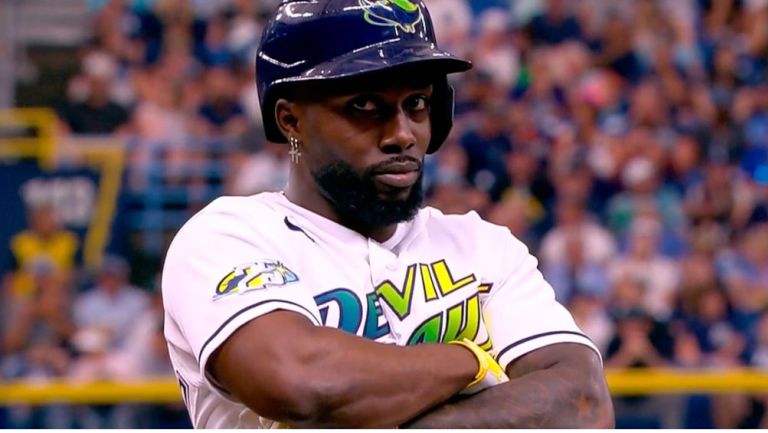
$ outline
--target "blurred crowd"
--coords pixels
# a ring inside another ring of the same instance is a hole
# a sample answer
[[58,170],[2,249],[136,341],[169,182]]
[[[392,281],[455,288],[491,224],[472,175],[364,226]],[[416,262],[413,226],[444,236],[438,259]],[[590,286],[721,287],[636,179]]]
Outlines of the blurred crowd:
[[[426,163],[427,203],[451,214],[474,210],[494,223],[508,227],[539,259],[542,272],[583,329],[601,349],[606,367],[768,368],[768,54],[768,0],[427,0],[442,48],[473,60],[474,70],[451,79],[457,93],[455,128],[444,147]],[[58,108],[62,134],[116,134],[130,139],[128,176],[155,160],[162,162],[167,182],[197,189],[205,179],[175,175],[191,165],[211,163],[204,138],[224,138],[236,144],[226,156],[225,193],[239,195],[278,190],[285,184],[288,166],[287,146],[264,141],[254,79],[254,59],[263,24],[276,1],[234,0],[93,0],[90,20],[94,39],[80,51],[81,71],[72,78]],[[5,378],[73,377],[83,379],[170,374],[160,328],[162,310],[157,290],[131,287],[129,263],[119,257],[107,257],[88,287],[74,292],[76,240],[56,223],[55,210],[42,206],[30,210],[30,227],[10,246],[16,260],[6,271],[0,373]],[[642,427],[768,427],[767,396],[617,397],[619,425]],[[84,426],[133,426],[135,406],[66,410],[58,406],[41,409],[49,418],[18,407],[5,416],[16,425],[47,419]],[[130,177],[130,188],[143,188],[141,175]]]

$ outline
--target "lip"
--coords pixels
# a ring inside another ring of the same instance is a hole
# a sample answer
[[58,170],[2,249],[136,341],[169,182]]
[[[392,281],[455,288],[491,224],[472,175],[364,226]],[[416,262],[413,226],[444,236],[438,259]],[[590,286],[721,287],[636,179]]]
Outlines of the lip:
[[390,187],[401,189],[413,186],[419,178],[419,172],[415,169],[410,171],[399,172],[391,171],[375,174],[374,179],[379,182]]
[[406,160],[408,161],[402,161],[390,162],[383,166],[377,169],[374,174],[378,175],[395,174],[404,174],[410,172],[418,172],[420,168],[420,164],[416,161]]

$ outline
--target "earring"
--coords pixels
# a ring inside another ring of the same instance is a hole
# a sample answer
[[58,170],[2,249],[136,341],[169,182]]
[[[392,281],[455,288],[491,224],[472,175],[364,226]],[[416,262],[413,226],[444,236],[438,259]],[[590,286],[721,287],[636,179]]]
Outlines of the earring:
[[289,144],[290,148],[289,153],[292,163],[297,164],[302,154],[301,151],[301,144],[298,138],[291,136],[289,139]]

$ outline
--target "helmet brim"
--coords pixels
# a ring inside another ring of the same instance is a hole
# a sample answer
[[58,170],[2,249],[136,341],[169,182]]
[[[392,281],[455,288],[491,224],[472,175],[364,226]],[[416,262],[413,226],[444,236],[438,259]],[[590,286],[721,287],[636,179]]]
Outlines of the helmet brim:
[[[264,106],[273,106],[281,88],[285,89],[292,84],[319,82],[343,85],[344,80],[360,80],[370,76],[382,74],[411,74],[427,77],[444,77],[448,74],[467,71],[472,68],[472,63],[441,50],[422,43],[407,45],[394,41],[390,43],[376,44],[319,64],[299,75],[275,81],[265,98],[270,101]],[[274,116],[264,115],[265,131],[269,139],[274,142],[288,142],[273,122]]]
[[447,52],[421,44],[407,45],[392,43],[390,44],[378,44],[348,54],[320,64],[308,70],[300,76],[285,79],[284,82],[294,82],[299,81],[340,79],[360,76],[366,74],[380,73],[391,69],[410,68],[425,72],[432,72],[436,74],[448,74],[467,71],[472,67],[471,62],[457,57]]

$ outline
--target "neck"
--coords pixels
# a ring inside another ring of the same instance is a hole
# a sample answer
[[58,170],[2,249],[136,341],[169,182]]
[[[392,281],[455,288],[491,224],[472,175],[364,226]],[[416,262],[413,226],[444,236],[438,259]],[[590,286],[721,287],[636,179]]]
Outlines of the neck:
[[376,240],[378,242],[384,242],[394,235],[397,225],[393,224],[385,226],[367,227],[362,227],[346,220],[340,216],[331,203],[320,191],[312,177],[302,165],[298,165],[292,164],[290,170],[288,182],[284,190],[284,194],[292,203],[357,232],[362,236]]

